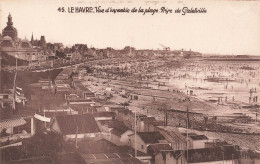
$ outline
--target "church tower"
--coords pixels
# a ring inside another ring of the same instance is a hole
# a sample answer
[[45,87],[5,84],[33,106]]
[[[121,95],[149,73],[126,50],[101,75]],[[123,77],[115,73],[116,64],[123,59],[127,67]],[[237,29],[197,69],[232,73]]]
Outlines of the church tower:
[[32,46],[34,46],[34,39],[33,34],[32,32],[31,40],[32,41],[30,41]]
[[17,35],[18,35],[17,31],[15,27],[13,27],[12,17],[10,13],[9,12],[7,26],[3,29],[2,33],[3,37],[8,36],[12,38],[14,42],[15,41],[18,41]]
[[7,26],[12,26],[13,25],[12,18],[11,14],[9,12],[8,19]]

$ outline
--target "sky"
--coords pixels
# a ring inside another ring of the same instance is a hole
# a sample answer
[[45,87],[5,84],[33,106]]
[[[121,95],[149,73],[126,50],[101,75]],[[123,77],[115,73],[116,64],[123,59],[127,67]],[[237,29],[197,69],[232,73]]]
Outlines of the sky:
[[[102,48],[111,47],[116,49],[120,49],[126,46],[132,46],[138,49],[162,49],[161,44],[171,48],[171,50],[177,50],[181,49],[198,51],[204,53],[232,55],[260,55],[260,1],[217,1],[209,0],[201,1],[197,0],[185,1],[175,1],[165,0],[159,1],[149,0],[93,0],[89,1],[83,0],[14,0],[10,1],[6,0],[0,0],[0,29],[2,30],[6,25],[8,15],[10,12],[13,18],[14,26],[18,31],[18,36],[23,39],[25,38],[30,39],[33,32],[34,37],[39,39],[41,35],[45,36],[47,42],[59,42],[70,46],[77,43],[81,43],[86,44],[90,47]],[[160,9],[162,6],[174,10],[185,7],[192,8],[205,8],[208,13],[192,14],[183,15],[178,13],[167,14],[163,13],[156,13],[152,16],[149,12],[144,15],[140,13],[68,13],[68,7],[95,7],[100,6],[105,9],[109,7],[116,8],[128,7],[130,9],[136,7]],[[63,7],[67,12],[59,12],[58,7]]]

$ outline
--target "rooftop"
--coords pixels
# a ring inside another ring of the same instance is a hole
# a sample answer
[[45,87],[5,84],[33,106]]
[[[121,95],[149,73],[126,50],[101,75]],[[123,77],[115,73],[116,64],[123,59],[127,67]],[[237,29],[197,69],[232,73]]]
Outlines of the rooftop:
[[213,142],[205,142],[205,144],[209,145],[213,145],[215,147],[220,147],[221,146],[232,145],[230,144],[225,141],[215,141]]
[[128,128],[123,129],[113,128],[111,131],[111,133],[115,135],[120,136],[128,130]]
[[[211,148],[197,149],[192,149],[188,151],[189,161],[190,163],[201,162],[218,161],[222,161],[223,159],[223,155],[225,160],[238,159],[239,157],[239,153],[240,152],[236,151],[236,146],[230,145],[232,146],[227,146]],[[186,150],[185,153],[185,157],[187,153],[187,151]]]
[[152,153],[153,154],[159,151],[164,150],[172,150],[171,146],[168,144],[157,144],[155,145],[149,145],[147,149],[149,153]]
[[144,142],[148,144],[148,143],[150,144],[155,143],[159,143],[159,140],[165,140],[164,136],[158,132],[139,132],[137,133]]
[[139,117],[140,121],[149,122],[155,121],[157,120],[153,117],[140,117],[140,119]]
[[96,117],[116,117],[116,114],[113,112],[96,112],[98,113],[93,113],[93,116]]
[[93,154],[110,153],[126,153],[127,151],[121,149],[120,147],[105,139],[102,139],[97,141],[83,142],[79,142],[79,152],[86,154]]
[[166,126],[167,127],[161,126],[160,125],[157,129],[157,131],[158,131],[170,142],[186,142],[186,138],[179,132],[177,128]]
[[81,154],[81,155],[87,163],[96,164],[141,164],[143,163],[139,160],[135,158],[130,154],[126,153],[110,153],[108,154]]
[[123,122],[122,121],[114,120],[101,120],[99,121],[101,125],[105,125],[109,128],[116,128],[122,130],[127,130],[127,128]]
[[208,140],[208,138],[204,135],[192,135],[188,137],[192,138],[194,140]]
[[0,123],[0,130],[11,127],[15,127],[20,126],[26,124],[26,121],[22,118],[18,118],[16,119],[11,119],[1,120]]
[[[81,115],[67,115],[55,116],[55,118],[53,119],[57,120],[59,126],[62,134],[66,135],[69,134],[74,134],[79,133],[77,134],[93,133],[100,132],[100,130],[92,114],[83,114]],[[77,129],[78,127],[78,131],[77,133]]]
[[[230,145],[232,146],[227,146],[211,148],[193,149],[189,149],[188,152],[188,162],[191,163],[209,162],[216,161],[223,161],[223,157],[226,160],[238,159],[239,157],[239,153],[237,150],[237,146]],[[165,156],[166,153],[171,153],[172,156],[176,159],[177,159],[181,156],[187,157],[187,150],[163,150],[159,152],[163,154],[161,155]]]
[[72,99],[68,101],[71,103],[69,104],[77,102],[79,103],[82,102],[82,103],[85,102],[91,102],[89,103],[93,102],[94,104],[93,100],[89,99]]

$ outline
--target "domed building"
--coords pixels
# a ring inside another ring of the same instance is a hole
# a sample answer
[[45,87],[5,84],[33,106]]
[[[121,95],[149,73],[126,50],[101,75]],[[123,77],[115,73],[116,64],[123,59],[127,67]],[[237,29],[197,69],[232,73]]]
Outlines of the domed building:
[[12,17],[10,13],[9,12],[7,25],[2,31],[2,35],[3,37],[8,36],[12,38],[14,40],[12,41],[17,41],[18,37],[17,38],[18,33],[16,28],[13,26]]
[[20,47],[23,48],[31,48],[31,46],[29,40],[25,38],[26,39],[21,40],[20,43]]
[[0,44],[1,47],[12,48],[16,47],[15,46],[15,45],[12,38],[10,36],[6,36],[2,38]]
[[29,40],[25,38],[25,39],[22,40],[18,38],[18,34],[17,29],[13,26],[12,17],[10,13],[9,12],[8,18],[7,25],[2,31],[2,35],[0,38],[0,50],[4,51],[5,52],[9,55],[25,60],[30,61],[45,60],[45,58],[41,52],[37,48],[33,48]]

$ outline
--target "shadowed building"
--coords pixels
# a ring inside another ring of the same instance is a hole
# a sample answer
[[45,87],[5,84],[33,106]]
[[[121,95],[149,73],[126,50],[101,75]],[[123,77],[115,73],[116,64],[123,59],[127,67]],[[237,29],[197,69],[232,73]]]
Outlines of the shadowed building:
[[92,138],[100,136],[100,130],[92,114],[84,114],[82,115],[68,115],[56,116],[52,119],[50,127],[51,130],[59,133],[63,135],[67,140],[72,139],[74,140],[76,136],[79,140],[79,138]]
[[18,35],[17,29],[13,26],[12,17],[10,13],[9,12],[7,26],[3,29],[2,34],[3,37],[8,36],[12,38],[12,40],[16,42],[18,39],[17,35]]
[[45,36],[41,36],[40,39],[41,40],[34,39],[34,37],[32,33],[30,44],[31,44],[31,45],[36,47],[40,47],[45,50],[47,48],[47,44],[45,38]]
[[[7,54],[20,59],[29,61],[40,60],[45,60],[42,53],[36,49],[34,49],[31,45],[30,41],[25,38],[26,39],[19,39],[18,36],[18,32],[16,28],[13,25],[12,17],[10,13],[9,12],[7,25],[2,31],[2,37],[0,40],[0,47],[2,51],[7,53]],[[44,45],[46,45],[46,42],[44,37],[41,39]]]
[[[169,144],[169,143],[165,138],[163,135],[158,132],[137,132],[136,137],[136,141],[135,140],[135,136],[134,134],[130,134],[129,137],[129,145],[133,148],[135,148],[135,145],[137,150],[142,152],[147,153],[147,147],[150,145],[156,145],[165,144]],[[136,146],[135,143],[135,141],[136,142]]]

